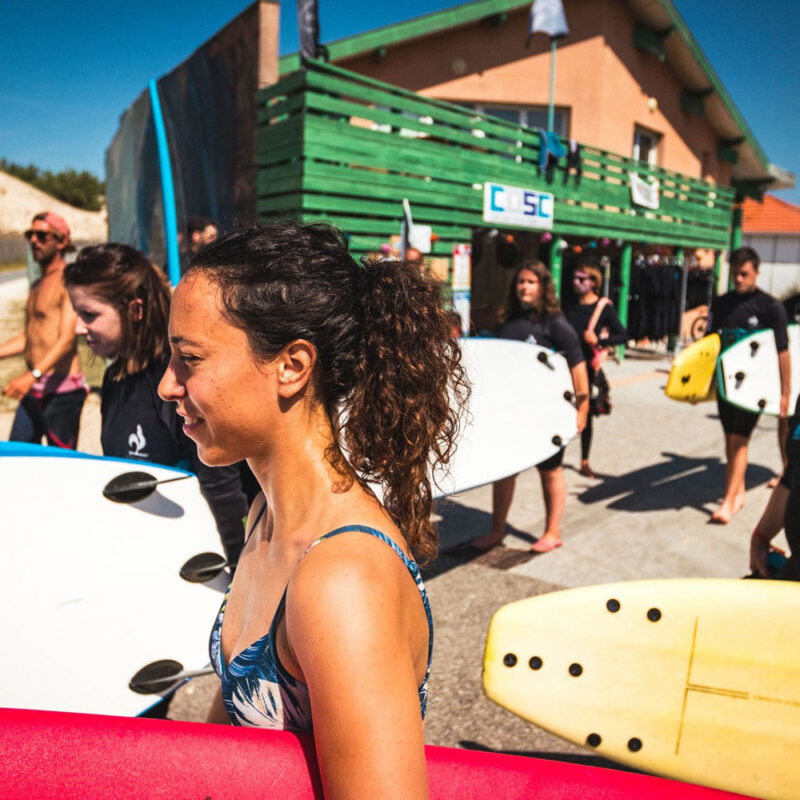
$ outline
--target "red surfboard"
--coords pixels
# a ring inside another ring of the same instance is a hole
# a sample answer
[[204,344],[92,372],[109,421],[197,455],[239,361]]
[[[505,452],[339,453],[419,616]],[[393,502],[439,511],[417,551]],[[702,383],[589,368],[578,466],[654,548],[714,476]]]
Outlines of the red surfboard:
[[[5,800],[68,800],[73,797],[82,800],[175,800],[180,797],[201,800],[315,800],[323,797],[311,736],[207,724],[0,708],[0,796]],[[651,776],[542,759],[440,747],[426,747],[430,795],[437,800],[483,800],[488,797],[504,800],[585,800],[592,797],[607,800],[724,800],[743,796]]]

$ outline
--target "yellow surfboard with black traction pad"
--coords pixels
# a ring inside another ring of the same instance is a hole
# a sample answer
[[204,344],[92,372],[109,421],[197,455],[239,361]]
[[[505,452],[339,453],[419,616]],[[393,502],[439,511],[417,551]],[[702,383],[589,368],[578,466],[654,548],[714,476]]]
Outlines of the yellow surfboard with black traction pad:
[[721,341],[718,334],[713,333],[695,342],[680,352],[673,361],[665,389],[666,395],[675,401],[696,402],[715,399],[715,370],[721,349]]
[[707,579],[641,581],[578,588],[534,597],[504,606],[494,616],[487,636],[483,678],[485,692],[493,701],[534,724],[614,760],[661,775],[763,798],[800,799],[800,602],[800,586],[789,582]]

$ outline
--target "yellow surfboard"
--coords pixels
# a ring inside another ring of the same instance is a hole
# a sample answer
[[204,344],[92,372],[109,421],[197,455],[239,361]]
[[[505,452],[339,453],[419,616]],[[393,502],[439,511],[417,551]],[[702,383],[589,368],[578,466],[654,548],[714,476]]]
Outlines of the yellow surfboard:
[[679,353],[673,361],[665,391],[667,396],[675,400],[690,402],[715,399],[714,373],[721,348],[720,338],[717,333],[713,333],[693,343]]
[[493,617],[487,638],[483,676],[484,690],[492,700],[525,719],[614,760],[666,776],[764,798],[800,799],[800,606],[800,586],[789,582],[709,579],[640,581],[585,587],[538,596],[504,606]]

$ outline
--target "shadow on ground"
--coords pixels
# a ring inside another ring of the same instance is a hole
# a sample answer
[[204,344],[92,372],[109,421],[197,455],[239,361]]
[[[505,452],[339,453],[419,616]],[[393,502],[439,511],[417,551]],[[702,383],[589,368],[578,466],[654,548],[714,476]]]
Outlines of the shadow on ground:
[[[443,499],[436,502],[436,512],[441,518],[438,524],[438,530],[440,541],[440,551],[435,561],[423,569],[424,579],[430,579],[469,562],[500,570],[508,570],[541,555],[525,549],[499,546],[485,552],[469,546],[471,540],[487,532],[491,525],[491,514],[480,509],[464,505],[454,500]],[[511,525],[506,525],[506,535],[512,535],[524,542],[532,544],[536,542],[537,538]]]
[[[664,452],[665,461],[617,476],[598,475],[602,482],[578,494],[578,500],[585,504],[601,503],[616,498],[605,506],[609,509],[631,512],[639,512],[670,509],[695,508],[708,514],[713,513],[704,506],[721,502],[725,479],[725,465],[717,458],[693,458],[673,453]],[[767,482],[774,474],[772,470],[761,465],[751,464],[747,467],[746,484],[750,488]]]

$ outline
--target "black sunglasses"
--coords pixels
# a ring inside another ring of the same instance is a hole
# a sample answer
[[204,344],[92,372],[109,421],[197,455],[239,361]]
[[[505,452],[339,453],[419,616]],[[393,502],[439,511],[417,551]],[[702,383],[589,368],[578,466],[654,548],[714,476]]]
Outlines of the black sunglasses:
[[41,243],[46,242],[50,236],[58,239],[57,235],[49,231],[33,230],[28,230],[24,232],[25,239],[29,242],[34,239]]

